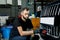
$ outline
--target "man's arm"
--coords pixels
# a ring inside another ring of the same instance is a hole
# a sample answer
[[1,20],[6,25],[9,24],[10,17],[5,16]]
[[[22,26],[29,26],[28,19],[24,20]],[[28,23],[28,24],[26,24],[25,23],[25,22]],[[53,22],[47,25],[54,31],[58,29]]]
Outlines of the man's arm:
[[18,28],[17,26],[18,31],[21,36],[26,36],[24,35],[28,36],[26,35],[32,35],[33,34],[33,30],[27,31],[23,31],[22,27],[20,25]]

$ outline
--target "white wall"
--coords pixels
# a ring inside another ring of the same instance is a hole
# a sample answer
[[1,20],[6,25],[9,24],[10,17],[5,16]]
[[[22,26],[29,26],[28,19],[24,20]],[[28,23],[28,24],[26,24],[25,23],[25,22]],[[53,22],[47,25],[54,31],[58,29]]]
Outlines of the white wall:
[[12,4],[12,0],[7,0],[7,4]]
[[6,0],[0,0],[0,4],[6,4]]
[[22,5],[21,2],[21,0],[18,0],[18,5]]
[[12,0],[0,0],[0,4],[12,4]]

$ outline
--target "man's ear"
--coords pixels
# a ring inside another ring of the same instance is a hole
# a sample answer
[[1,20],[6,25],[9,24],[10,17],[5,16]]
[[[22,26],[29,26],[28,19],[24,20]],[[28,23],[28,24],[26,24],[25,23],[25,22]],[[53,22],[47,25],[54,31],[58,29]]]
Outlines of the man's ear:
[[21,15],[23,15],[23,11],[22,10]]

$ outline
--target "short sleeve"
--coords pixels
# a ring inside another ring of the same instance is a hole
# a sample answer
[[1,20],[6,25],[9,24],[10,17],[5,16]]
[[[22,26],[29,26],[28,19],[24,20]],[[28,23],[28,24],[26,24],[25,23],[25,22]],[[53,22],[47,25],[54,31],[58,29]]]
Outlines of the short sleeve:
[[21,26],[21,22],[20,24],[18,17],[17,19],[16,17],[13,23],[13,26],[16,27],[17,27]]

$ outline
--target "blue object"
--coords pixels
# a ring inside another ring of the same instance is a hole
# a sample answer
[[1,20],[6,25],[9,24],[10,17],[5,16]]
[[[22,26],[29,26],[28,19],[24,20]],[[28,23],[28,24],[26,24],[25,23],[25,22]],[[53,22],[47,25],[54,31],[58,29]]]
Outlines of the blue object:
[[9,40],[26,40],[27,37],[25,36],[16,36],[11,39]]
[[2,34],[2,36],[4,39],[9,38],[10,34],[10,32],[13,26],[9,26],[11,25],[4,27],[1,28]]

